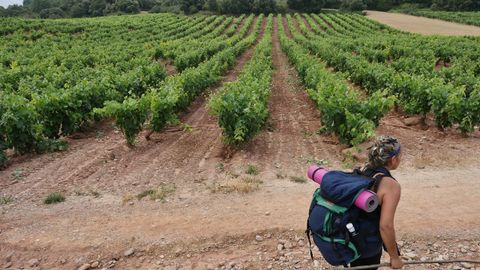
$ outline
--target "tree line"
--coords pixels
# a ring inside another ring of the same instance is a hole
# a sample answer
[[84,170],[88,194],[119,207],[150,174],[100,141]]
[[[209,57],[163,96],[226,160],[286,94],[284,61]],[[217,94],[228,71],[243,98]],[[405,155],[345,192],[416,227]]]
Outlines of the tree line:
[[393,8],[404,7],[415,8],[427,8],[435,10],[454,11],[476,11],[480,10],[480,0],[346,0],[342,1],[334,0],[326,0],[327,4],[334,8],[338,8],[350,10],[362,10],[366,9],[387,11]]
[[234,14],[257,13],[283,13],[291,11],[310,12],[317,12],[324,8],[330,8],[356,11],[365,9],[386,10],[404,5],[417,8],[430,8],[440,10],[456,11],[467,10],[480,10],[480,1],[476,0],[24,0],[22,5],[12,5],[7,8],[0,7],[0,16],[7,17],[21,16],[26,17],[54,18],[75,17],[91,17],[115,14],[133,14],[145,11],[154,13],[167,12],[194,14],[199,12],[206,13]]

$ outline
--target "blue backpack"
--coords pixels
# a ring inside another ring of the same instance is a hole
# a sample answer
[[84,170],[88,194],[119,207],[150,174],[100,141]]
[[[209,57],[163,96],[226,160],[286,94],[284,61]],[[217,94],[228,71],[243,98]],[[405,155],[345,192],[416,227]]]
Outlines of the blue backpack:
[[[379,230],[379,223],[380,213],[379,206],[373,213],[367,213],[355,206],[354,201],[362,191],[369,189],[375,192],[381,180],[385,175],[381,173],[374,174],[373,178],[363,175],[361,171],[357,169],[350,173],[338,171],[330,171],[325,174],[319,188],[314,192],[312,201],[310,206],[306,232],[310,247],[310,255],[313,260],[310,236],[312,236],[315,244],[319,249],[322,255],[329,264],[336,266],[342,265],[346,266],[353,261],[359,258],[367,258],[377,255],[382,249],[382,242]],[[353,242],[351,236],[346,227],[347,223],[352,223],[358,235]]]

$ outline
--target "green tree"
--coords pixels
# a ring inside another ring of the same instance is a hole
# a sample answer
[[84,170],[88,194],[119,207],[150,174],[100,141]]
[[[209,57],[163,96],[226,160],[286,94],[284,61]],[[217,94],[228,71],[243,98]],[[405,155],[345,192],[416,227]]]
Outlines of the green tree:
[[52,8],[44,9],[39,13],[40,18],[56,19],[65,17],[64,11],[60,8],[56,7]]
[[139,6],[141,10],[151,10],[157,3],[157,1],[153,0],[139,0]]
[[205,1],[203,0],[182,0],[181,3],[181,10],[186,14],[192,14],[197,12],[202,9],[205,3]]
[[80,1],[74,0],[59,0],[58,3],[52,6],[59,7],[63,10],[65,14],[71,14],[71,10],[73,6],[79,2]]
[[325,4],[325,0],[288,0],[287,3],[289,8],[303,12],[318,12],[322,9]]
[[252,6],[252,12],[259,14],[260,13],[266,13],[264,14],[274,13],[276,10],[276,1],[274,0],[254,0]]
[[78,3],[73,5],[70,10],[70,12],[71,16],[76,18],[83,17],[87,17],[89,16],[90,2],[86,0],[83,0]]
[[250,13],[253,9],[253,0],[219,0],[218,3],[219,10],[221,13],[234,14]]
[[89,8],[89,12],[91,16],[102,16],[104,15],[104,11],[106,7],[106,1],[104,0],[91,0]]
[[363,0],[345,0],[342,2],[341,9],[345,10],[354,11],[359,11],[363,10],[367,8],[367,6]]
[[181,9],[185,14],[189,14],[190,12],[190,7],[192,4],[192,0],[182,0],[181,5]]
[[393,4],[394,4],[392,0],[364,0],[364,2],[366,5],[368,9],[386,11],[390,10],[393,6]]
[[208,0],[206,4],[207,4],[207,9],[211,11],[217,11],[218,9],[218,5],[216,0]]
[[31,4],[31,8],[33,12],[39,13],[41,10],[50,8],[50,2],[47,0],[33,0]]
[[0,16],[7,17],[16,17],[21,16],[28,17],[31,15],[29,9],[19,5],[9,5],[8,8],[4,9],[3,7],[3,11],[0,12]]
[[116,6],[117,10],[122,12],[129,13],[138,13],[140,10],[139,6],[139,2],[136,0],[119,0],[116,2]]
[[432,9],[447,10],[453,11],[462,10],[478,10],[480,7],[480,2],[477,0],[478,1],[470,0],[433,0],[431,5]]

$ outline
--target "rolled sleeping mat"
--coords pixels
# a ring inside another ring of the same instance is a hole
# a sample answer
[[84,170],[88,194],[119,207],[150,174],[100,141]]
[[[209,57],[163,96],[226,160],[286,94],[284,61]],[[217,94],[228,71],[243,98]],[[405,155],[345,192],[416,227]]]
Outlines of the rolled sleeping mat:
[[[357,207],[369,213],[374,211],[378,207],[379,203],[378,196],[373,192],[369,190],[364,190],[366,191],[361,192],[359,196],[356,199],[354,203]],[[307,171],[307,176],[312,180],[320,185],[323,179],[323,176],[329,171],[317,165],[311,165]]]
[[379,201],[378,197],[375,192],[368,190],[364,190],[366,191],[361,192],[354,202],[357,207],[369,213],[374,211],[378,206],[379,205]]
[[322,179],[323,181],[323,176],[328,172],[327,170],[317,165],[312,165],[308,168],[307,173],[307,175],[310,179],[319,184],[321,184]]

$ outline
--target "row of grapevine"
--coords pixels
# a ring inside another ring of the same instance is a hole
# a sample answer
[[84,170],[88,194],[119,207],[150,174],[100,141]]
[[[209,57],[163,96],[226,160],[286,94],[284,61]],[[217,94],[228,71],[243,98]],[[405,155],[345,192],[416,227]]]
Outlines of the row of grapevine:
[[[240,18],[228,18],[225,22],[229,23],[222,26],[207,34],[196,38],[191,36],[189,39],[171,40],[167,42],[163,42],[158,45],[156,52],[156,57],[160,57],[172,59],[175,59],[176,56],[186,52],[192,48],[199,48],[202,43],[213,39],[217,39],[221,37],[225,38],[225,35],[229,37],[235,33],[230,30],[234,29],[235,30],[237,26],[243,18],[243,14]],[[225,30],[233,23],[233,28],[232,26],[229,30]],[[223,31],[225,34],[223,35]]]
[[[162,70],[155,61],[151,61],[154,45],[151,41],[141,42],[130,39],[135,37],[142,38],[146,35],[145,31],[131,33],[120,28],[113,27],[111,35],[105,35],[100,31],[87,31],[78,36],[73,37],[69,34],[46,36],[33,42],[20,40],[13,38],[0,41],[0,47],[4,53],[0,56],[0,60],[3,65],[0,66],[0,88],[5,92],[14,92],[22,94],[28,98],[31,92],[40,93],[45,89],[57,89],[61,91],[77,84],[77,82],[85,79],[92,80],[101,77],[106,77],[112,74],[122,74],[121,78],[113,80],[117,85],[117,89],[126,94],[133,89],[134,93],[144,90],[137,78],[145,78],[145,83],[149,85],[150,77],[157,77],[159,72],[160,80]],[[165,32],[159,32],[154,38],[165,38]],[[144,73],[147,69],[152,72]]]
[[[352,33],[356,35],[355,39],[341,37],[331,38],[327,35],[321,36],[327,38],[329,42],[343,50],[355,52],[357,54],[365,57],[371,62],[387,63],[395,69],[399,71],[408,72],[412,74],[421,74],[430,77],[440,77],[446,81],[459,85],[465,84],[468,89],[472,89],[478,81],[478,77],[480,73],[480,46],[478,46],[479,38],[449,37],[427,37],[411,34],[388,33],[390,34],[374,32],[368,35],[352,30]],[[440,62],[443,63],[449,68],[435,69],[435,65]],[[347,15],[337,14],[340,19],[347,20]],[[335,30],[341,26],[335,25]]]
[[[202,48],[206,42],[216,41],[220,39],[225,39],[230,37],[237,33],[238,28],[245,16],[243,15],[238,18],[234,19],[234,21],[229,28],[225,30],[223,34],[221,33],[215,33],[213,32],[208,35],[208,38],[200,37],[196,39],[192,39],[184,42],[173,41],[169,42],[164,42],[160,44],[157,50],[157,55],[165,58],[174,59],[176,58],[176,56],[187,52],[192,49],[196,50]],[[251,15],[247,19],[245,24],[251,25],[255,16]],[[245,29],[245,27],[242,28]]]
[[261,129],[267,119],[268,115],[267,101],[270,94],[270,85],[272,77],[272,29],[273,15],[269,15],[263,39],[258,44],[252,56],[251,60],[247,63],[239,77],[236,81],[229,83],[219,92],[212,97],[209,104],[212,113],[218,117],[218,122],[223,131],[223,136],[225,144],[239,144],[246,141]]
[[448,37],[425,37],[411,34],[377,35],[375,32],[374,35],[364,35],[354,40],[340,38],[334,41],[334,46],[342,46],[343,49],[354,51],[359,54],[363,54],[371,59],[371,61],[379,61],[383,62],[389,60],[395,68],[404,71],[408,70],[413,73],[427,73],[431,76],[435,76],[438,72],[434,69],[436,61],[441,60],[449,64],[453,67],[456,65],[461,66],[478,73],[478,69],[470,67],[472,62],[476,62],[480,56],[480,49],[478,45],[478,38]]
[[428,17],[429,18],[438,19],[455,22],[472,25],[480,26],[480,11],[466,11],[460,12],[462,11],[456,12],[450,11],[426,10],[419,9],[417,10],[397,10],[399,11],[408,14],[416,16]]
[[[366,98],[362,98],[360,93],[349,87],[342,75],[328,71],[324,63],[316,57],[309,54],[307,50],[292,40],[288,39],[281,23],[282,18],[279,14],[278,20],[279,28],[279,37],[282,48],[287,55],[289,59],[296,68],[306,87],[309,95],[316,103],[321,113],[322,126],[325,131],[333,132],[338,135],[339,139],[343,142],[354,145],[359,144],[374,135],[374,131],[380,119],[392,106],[394,102],[394,97],[385,97],[385,94],[379,91]],[[290,31],[296,35],[292,20],[287,14],[287,21]]]
[[138,134],[143,128],[145,122],[149,121],[149,126],[152,131],[159,131],[164,128],[167,124],[177,122],[177,112],[184,109],[206,88],[219,80],[220,76],[229,68],[233,65],[237,56],[255,42],[259,33],[263,19],[263,15],[260,15],[257,20],[253,32],[247,37],[232,47],[226,49],[214,55],[213,57],[194,68],[188,68],[179,74],[169,77],[157,87],[151,89],[139,98],[128,97],[122,102],[111,101],[106,103],[105,107],[96,111],[99,115],[113,117],[125,136],[128,144],[133,144]]
[[173,28],[172,32],[168,33],[169,38],[164,40],[176,40],[180,41],[187,40],[190,38],[196,38],[201,36],[211,31],[216,27],[220,26],[222,22],[225,17],[221,16],[222,17],[214,16],[210,16],[204,21],[193,26],[194,27],[189,27],[184,31],[176,31]]
[[190,47],[189,49],[185,49],[184,53],[177,54],[174,61],[174,65],[176,66],[177,70],[182,71],[186,68],[195,66],[206,59],[207,59],[217,52],[229,47],[233,46],[246,36],[253,22],[253,16],[251,16],[244,25],[242,29],[230,38],[224,35],[222,35],[215,39],[204,41],[199,44],[195,44],[191,47],[187,45],[185,47]]
[[[343,37],[335,36],[316,35],[312,30],[307,32],[305,37],[295,34],[295,39],[327,62],[331,66],[338,70],[344,72],[355,83],[362,86],[371,93],[381,90],[387,90],[393,95],[397,96],[400,103],[407,113],[420,114],[426,114],[432,112],[435,116],[437,125],[442,128],[458,124],[460,129],[464,132],[471,132],[479,122],[479,108],[475,105],[480,103],[479,97],[480,87],[477,75],[473,74],[470,76],[471,82],[470,87],[466,89],[466,84],[447,81],[438,76],[432,76],[427,73],[418,73],[407,72],[408,69],[393,68],[394,64],[382,63],[371,61],[364,56],[365,52],[360,50],[352,50],[348,46],[357,41],[347,36]],[[359,46],[371,43],[367,40],[376,39],[373,34],[362,38],[363,44],[355,43]],[[416,37],[421,41],[432,46],[436,43],[425,37]],[[392,39],[403,40],[405,34],[392,34]],[[404,49],[402,54],[408,54]],[[402,50],[398,48],[392,52]],[[433,63],[430,70],[434,69]],[[301,25],[303,21],[297,21]],[[411,41],[415,43],[415,37]],[[468,44],[469,41],[461,41]],[[411,63],[415,62],[411,57]],[[463,65],[464,69],[469,66]],[[357,52],[361,51],[363,55]]]
[[[54,27],[41,28],[36,39],[29,38],[36,33],[25,29],[17,29],[15,33],[0,39],[0,48],[4,53],[0,57],[0,161],[5,162],[4,150],[11,149],[18,153],[42,152],[66,146],[56,139],[71,134],[87,122],[97,119],[92,112],[96,108],[102,108],[106,101],[120,101],[127,97],[139,97],[150,88],[159,86],[166,76],[166,70],[153,58],[158,41],[176,37],[181,33],[185,37],[198,34],[197,25],[219,24],[215,16],[209,17],[202,16],[195,18],[165,14],[153,16],[133,16],[128,19],[105,18],[99,19],[101,27],[97,24],[84,20],[70,20],[63,32],[57,21],[49,21]],[[72,21],[79,25],[79,32],[71,33]],[[1,20],[0,24],[9,24],[10,20]],[[196,28],[193,32],[184,27]]]

